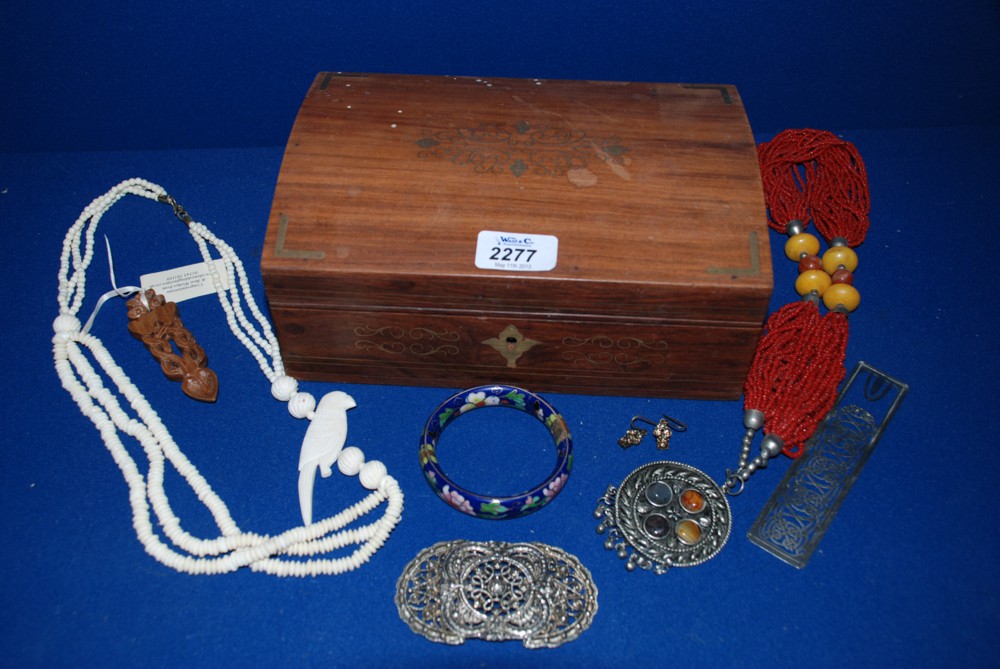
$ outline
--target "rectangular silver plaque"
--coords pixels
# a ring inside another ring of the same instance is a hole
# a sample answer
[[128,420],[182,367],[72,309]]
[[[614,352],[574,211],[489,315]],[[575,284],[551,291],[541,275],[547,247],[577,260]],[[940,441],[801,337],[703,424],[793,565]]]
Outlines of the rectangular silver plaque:
[[805,453],[793,463],[749,530],[748,538],[754,543],[792,566],[802,568],[807,564],[908,390],[908,386],[863,362],[858,362],[838,395],[834,405],[805,446]]

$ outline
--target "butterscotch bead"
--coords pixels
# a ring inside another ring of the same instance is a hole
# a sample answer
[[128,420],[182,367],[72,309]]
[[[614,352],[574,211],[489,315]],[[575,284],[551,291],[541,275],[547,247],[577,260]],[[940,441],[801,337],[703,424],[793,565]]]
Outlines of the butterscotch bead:
[[846,269],[851,273],[855,270],[858,264],[858,259],[854,250],[846,246],[832,247],[825,252],[822,258],[823,270],[832,275],[836,271],[841,268]]
[[798,294],[804,296],[814,291],[821,297],[831,284],[831,279],[829,275],[823,271],[819,270],[809,270],[799,275],[795,283],[795,289]]
[[802,233],[791,236],[786,243],[784,248],[786,256],[791,260],[797,262],[804,256],[812,255],[814,256],[818,254],[820,247],[820,243],[817,237],[807,233]]
[[831,310],[841,305],[851,313],[859,306],[860,300],[860,294],[856,288],[849,284],[845,283],[839,283],[830,285],[823,294],[822,298],[825,306]]

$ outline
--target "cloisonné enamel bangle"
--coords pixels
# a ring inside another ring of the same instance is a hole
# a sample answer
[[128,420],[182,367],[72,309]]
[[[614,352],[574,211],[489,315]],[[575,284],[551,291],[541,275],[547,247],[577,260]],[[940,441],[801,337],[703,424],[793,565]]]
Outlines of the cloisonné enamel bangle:
[[[454,508],[469,515],[487,519],[508,519],[521,517],[538,510],[555,498],[567,481],[572,467],[573,449],[571,435],[563,418],[546,400],[524,389],[500,384],[494,384],[467,389],[452,396],[436,408],[427,421],[421,438],[419,454],[422,471],[429,485],[440,498]],[[556,464],[545,480],[523,492],[508,496],[483,495],[461,488],[448,478],[439,465],[436,452],[439,438],[444,429],[458,417],[472,410],[487,407],[504,407],[516,409],[533,416],[543,423],[553,438],[556,448]]]

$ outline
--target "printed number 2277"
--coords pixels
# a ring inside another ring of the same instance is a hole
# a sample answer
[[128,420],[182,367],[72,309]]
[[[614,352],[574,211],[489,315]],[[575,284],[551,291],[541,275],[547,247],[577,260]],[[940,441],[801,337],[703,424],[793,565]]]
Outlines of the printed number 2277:
[[524,262],[530,262],[537,250],[531,249],[526,249],[520,248],[516,249],[509,247],[493,247],[491,250],[490,260],[495,260],[520,262],[524,254],[528,255],[524,258]]

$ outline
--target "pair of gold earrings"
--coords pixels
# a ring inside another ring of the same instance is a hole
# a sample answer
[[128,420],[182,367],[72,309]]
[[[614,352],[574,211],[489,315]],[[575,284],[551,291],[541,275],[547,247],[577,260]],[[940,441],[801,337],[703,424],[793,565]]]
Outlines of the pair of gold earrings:
[[638,445],[649,431],[636,425],[637,422],[645,423],[653,427],[652,431],[658,450],[665,450],[669,448],[670,439],[674,432],[682,432],[687,430],[686,424],[664,414],[658,422],[654,423],[648,419],[641,416],[634,416],[630,423],[630,427],[622,437],[618,439],[618,443],[623,449]]

